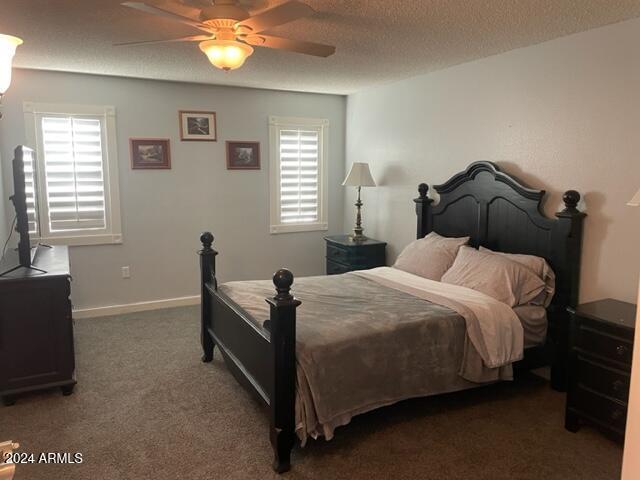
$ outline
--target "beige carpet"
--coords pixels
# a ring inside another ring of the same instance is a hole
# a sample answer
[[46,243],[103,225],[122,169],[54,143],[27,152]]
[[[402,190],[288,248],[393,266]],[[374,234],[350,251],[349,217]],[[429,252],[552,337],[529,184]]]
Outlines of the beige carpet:
[[[271,451],[268,439],[268,419],[259,405],[234,380],[217,354],[212,364],[200,363],[198,309],[192,307],[87,320],[76,320],[77,371],[78,385],[72,397],[62,397],[59,391],[40,393],[20,398],[14,407],[0,407],[0,440],[12,439],[21,443],[23,452],[83,452],[84,462],[78,465],[19,465],[15,480],[62,479],[160,479],[262,479],[277,478],[270,468]],[[408,401],[355,418],[350,425],[338,429],[333,442],[313,441],[306,448],[294,450],[293,469],[282,478],[297,479],[537,479],[618,479],[623,449],[588,427],[573,435],[563,429],[564,395],[550,390],[545,382],[531,375],[518,381],[451,395]]]

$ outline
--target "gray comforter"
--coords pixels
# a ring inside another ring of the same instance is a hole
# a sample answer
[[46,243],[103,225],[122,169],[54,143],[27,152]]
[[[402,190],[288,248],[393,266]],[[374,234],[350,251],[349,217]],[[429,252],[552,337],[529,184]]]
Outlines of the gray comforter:
[[[451,309],[434,304],[417,297],[352,274],[300,278],[295,280],[293,291],[302,304],[297,311],[297,381],[296,418],[298,436],[304,441],[308,436],[332,438],[335,427],[348,423],[353,416],[404,399],[461,390],[479,385],[459,376],[467,347],[465,320]],[[252,316],[259,327],[269,316],[269,308],[264,299],[274,294],[272,281],[243,281],[223,284],[218,287]],[[488,382],[506,377],[503,371],[499,377],[489,376]]]

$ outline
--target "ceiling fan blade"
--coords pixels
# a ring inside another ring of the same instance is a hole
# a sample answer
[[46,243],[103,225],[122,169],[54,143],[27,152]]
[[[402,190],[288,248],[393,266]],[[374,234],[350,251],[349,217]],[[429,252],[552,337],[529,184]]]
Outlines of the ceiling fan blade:
[[121,5],[148,13],[183,23],[207,32],[211,32],[210,29],[199,21],[173,12],[165,8],[161,8],[157,6],[148,4],[143,2],[125,2]]
[[247,33],[258,33],[270,28],[291,22],[300,18],[306,17],[315,13],[315,10],[309,6],[297,0],[292,0],[265,11],[240,22],[240,27],[244,27]]
[[210,40],[214,38],[213,35],[193,35],[195,36],[190,36],[172,39],[153,40],[145,41],[130,42],[120,43],[114,44],[114,46],[133,46],[153,44],[163,43],[180,42],[193,42]]
[[337,47],[310,42],[295,40],[269,35],[261,35],[247,35],[244,39],[247,43],[251,45],[284,50],[321,57],[327,57],[333,55]]
[[[159,8],[166,11],[176,14],[180,16],[189,18],[196,22],[201,22],[201,8],[187,5],[179,0],[145,0],[145,3]],[[211,6],[211,1],[202,0],[203,2],[209,4],[205,6]],[[191,0],[192,4],[195,0]]]

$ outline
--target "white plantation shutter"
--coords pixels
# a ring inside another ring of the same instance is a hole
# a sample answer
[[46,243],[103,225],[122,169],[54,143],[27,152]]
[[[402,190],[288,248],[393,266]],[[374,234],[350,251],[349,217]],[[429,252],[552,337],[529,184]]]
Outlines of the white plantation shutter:
[[327,229],[326,210],[326,164],[324,156],[328,124],[327,120],[270,117],[271,167],[271,233],[278,233]]
[[118,181],[118,169],[115,108],[106,106],[42,104],[24,102],[27,141],[36,147],[35,174],[32,178],[35,182],[34,209],[34,218],[39,220],[39,238],[43,243],[73,245],[92,245],[122,243]]
[[51,232],[106,228],[102,139],[101,119],[51,116],[44,116],[42,120],[42,136],[45,170],[49,228]]
[[280,130],[280,220],[283,224],[292,223],[306,223],[318,221],[319,207],[318,201],[319,171],[318,167],[319,139],[319,132],[300,130]]

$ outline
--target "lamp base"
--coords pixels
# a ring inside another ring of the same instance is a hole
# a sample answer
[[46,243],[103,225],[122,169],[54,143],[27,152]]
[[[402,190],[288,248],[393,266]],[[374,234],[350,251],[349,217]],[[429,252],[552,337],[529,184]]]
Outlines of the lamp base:
[[349,235],[349,239],[353,242],[355,243],[362,242],[368,239],[363,233],[363,229],[361,227],[360,229],[356,228],[353,234]]

